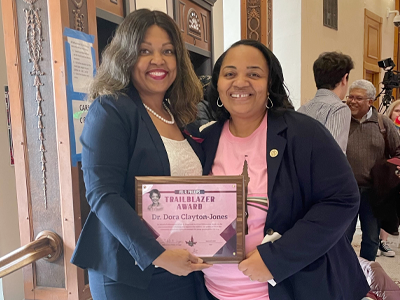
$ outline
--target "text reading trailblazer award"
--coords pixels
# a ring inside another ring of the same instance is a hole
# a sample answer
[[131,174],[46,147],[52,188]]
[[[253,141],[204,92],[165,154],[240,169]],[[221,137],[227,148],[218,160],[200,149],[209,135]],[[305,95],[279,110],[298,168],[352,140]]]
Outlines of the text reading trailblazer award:
[[237,263],[244,259],[245,209],[244,184],[243,176],[210,176],[188,177],[153,177],[135,177],[136,193],[136,211],[153,233],[159,243],[166,249],[186,249],[193,254],[202,258],[205,262],[220,263]]

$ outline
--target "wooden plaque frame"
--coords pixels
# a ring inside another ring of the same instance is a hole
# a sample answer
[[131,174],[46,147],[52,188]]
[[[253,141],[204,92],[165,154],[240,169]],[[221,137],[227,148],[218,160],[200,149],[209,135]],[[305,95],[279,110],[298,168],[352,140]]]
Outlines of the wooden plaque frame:
[[227,264],[232,263],[240,263],[245,257],[245,237],[246,215],[245,186],[244,178],[241,174],[240,176],[189,176],[185,177],[173,176],[147,176],[135,177],[135,208],[139,216],[142,218],[142,211],[143,207],[142,203],[143,185],[156,184],[232,184],[236,185],[237,210],[236,227],[236,253],[235,257],[225,257],[221,256],[209,257],[201,257],[204,262],[211,263]]

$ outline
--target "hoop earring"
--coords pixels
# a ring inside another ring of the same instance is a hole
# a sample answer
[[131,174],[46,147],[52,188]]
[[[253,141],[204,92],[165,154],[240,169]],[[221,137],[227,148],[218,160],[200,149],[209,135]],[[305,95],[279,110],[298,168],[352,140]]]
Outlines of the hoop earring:
[[223,108],[223,104],[221,100],[220,101],[220,97],[218,97],[217,100],[217,106],[221,108],[222,106]]
[[[274,105],[272,101],[268,95],[268,101],[266,105],[267,110],[268,109],[271,109]],[[270,106],[268,105],[270,102]]]

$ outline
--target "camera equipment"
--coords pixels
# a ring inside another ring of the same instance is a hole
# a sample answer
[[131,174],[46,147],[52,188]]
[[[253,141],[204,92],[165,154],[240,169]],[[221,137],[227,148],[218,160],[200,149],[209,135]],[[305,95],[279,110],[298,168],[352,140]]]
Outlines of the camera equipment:
[[[393,99],[392,92],[393,94],[393,89],[400,87],[399,72],[394,70],[395,64],[391,58],[387,58],[378,62],[379,67],[384,69],[385,71],[384,77],[382,83],[383,87],[382,90],[375,99],[376,100],[379,96],[383,95],[382,101],[379,107],[379,112],[385,113],[386,110],[392,101]],[[385,110],[382,112],[383,108]]]
[[390,14],[395,14],[395,16],[393,20],[394,26],[396,27],[400,27],[400,17],[399,12],[400,11],[396,10],[391,11],[388,7],[387,9],[387,13],[386,17],[389,18]]

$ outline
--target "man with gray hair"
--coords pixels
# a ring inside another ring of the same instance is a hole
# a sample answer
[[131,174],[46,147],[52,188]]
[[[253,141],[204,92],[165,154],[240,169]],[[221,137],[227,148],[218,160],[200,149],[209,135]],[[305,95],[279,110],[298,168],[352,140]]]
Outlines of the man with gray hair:
[[347,93],[349,74],[354,66],[353,62],[350,56],[336,52],[325,52],[320,55],[314,63],[313,68],[315,82],[318,89],[314,98],[299,108],[298,112],[306,114],[322,123],[330,132],[345,154],[346,152],[351,115],[348,107],[342,101]]
[[[351,166],[359,188],[360,194],[360,205],[358,215],[360,219],[362,234],[360,256],[370,261],[375,260],[379,244],[379,235],[380,227],[378,221],[373,214],[370,202],[372,195],[372,188],[373,184],[371,176],[371,170],[377,162],[385,158],[386,153],[393,157],[396,156],[396,150],[400,143],[400,137],[394,124],[386,115],[379,115],[373,104],[376,94],[376,90],[371,82],[362,79],[354,81],[351,85],[349,90],[349,94],[346,99],[352,115],[350,124],[350,128],[347,149],[347,158]],[[352,241],[356,226],[357,220],[356,216],[346,233],[350,241]],[[387,146],[379,125],[381,119],[386,132]]]

